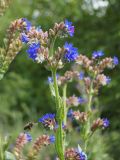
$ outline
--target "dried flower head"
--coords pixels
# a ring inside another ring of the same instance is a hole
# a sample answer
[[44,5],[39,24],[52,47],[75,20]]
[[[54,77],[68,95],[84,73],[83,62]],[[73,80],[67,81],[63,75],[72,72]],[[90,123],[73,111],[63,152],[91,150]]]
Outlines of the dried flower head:
[[102,118],[99,118],[93,122],[91,129],[92,132],[93,130],[93,132],[99,128],[103,128],[103,129],[108,127],[110,123],[109,124],[109,120],[106,118],[100,119]]
[[86,122],[88,118],[88,113],[85,112],[75,111],[72,113],[73,118],[79,121],[80,122]]
[[14,151],[13,151],[17,159],[22,159],[23,155],[22,154],[22,150],[24,146],[26,143],[31,141],[32,139],[31,135],[27,133],[21,133],[18,137],[16,141],[15,148],[14,146]]
[[87,160],[87,157],[85,153],[81,150],[79,151],[78,149],[70,148],[71,149],[67,149],[65,153],[65,160]]
[[81,54],[77,57],[76,62],[76,63],[82,66],[86,69],[89,69],[92,63],[93,63],[92,60],[91,61],[88,57]]
[[74,79],[79,77],[79,72],[75,71],[66,71],[64,75],[62,76],[58,76],[57,79],[58,85],[62,85],[66,83],[70,82]]
[[104,85],[102,86],[109,84],[111,80],[111,79],[103,74],[98,74],[96,78],[96,81],[97,85]]
[[77,97],[74,95],[72,96],[68,98],[67,98],[66,102],[69,107],[72,106],[78,106],[80,104],[86,103],[86,100],[85,99],[80,97]]
[[46,146],[55,142],[55,136],[54,135],[48,136],[50,135],[43,135],[39,137],[38,137],[34,143],[33,146],[28,155],[29,158],[34,159],[38,156],[39,152],[42,148],[42,147]]

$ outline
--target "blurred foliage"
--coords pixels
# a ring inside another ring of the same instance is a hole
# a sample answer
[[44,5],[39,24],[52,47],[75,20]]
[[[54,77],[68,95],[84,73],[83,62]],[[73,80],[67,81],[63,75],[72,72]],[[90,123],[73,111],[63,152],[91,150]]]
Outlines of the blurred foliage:
[[0,16],[3,16],[4,13],[9,6],[11,1],[13,0],[1,0],[0,3]]
[[[25,17],[32,21],[35,26],[40,25],[42,28],[47,29],[52,26],[55,22],[62,21],[67,18],[71,20],[75,25],[75,36],[71,39],[67,39],[73,42],[76,47],[78,47],[80,52],[90,55],[93,52],[91,51],[100,49],[104,51],[106,55],[112,56],[116,55],[120,59],[119,53],[120,51],[120,7],[120,0],[52,0],[29,0],[25,1],[17,0],[13,0],[9,7],[5,12],[4,16],[0,16],[0,47],[4,46],[3,39],[5,36],[6,30],[12,20],[22,17]],[[36,121],[41,114],[48,112],[54,112],[54,103],[52,103],[49,96],[50,94],[47,83],[47,78],[50,74],[46,72],[44,68],[28,59],[25,52],[24,48],[11,65],[9,70],[4,79],[0,83],[0,123],[1,127],[0,130],[5,133],[9,131],[14,132],[13,134],[18,133],[21,129],[22,125],[27,121],[32,120]],[[111,126],[109,130],[109,134],[104,135],[103,141],[97,137],[93,140],[96,145],[96,150],[101,154],[106,151],[109,152],[109,156],[103,157],[102,159],[110,160],[119,159],[120,147],[120,127],[119,123],[120,107],[120,87],[119,83],[120,79],[119,72],[119,67],[113,72],[108,72],[107,74],[112,77],[112,81],[108,88],[101,90],[99,94],[101,111],[102,111],[102,116],[105,116],[109,118],[111,122]],[[16,131],[14,131],[14,127],[16,127]],[[106,141],[106,145],[102,143]],[[95,159],[99,160],[99,157]]]

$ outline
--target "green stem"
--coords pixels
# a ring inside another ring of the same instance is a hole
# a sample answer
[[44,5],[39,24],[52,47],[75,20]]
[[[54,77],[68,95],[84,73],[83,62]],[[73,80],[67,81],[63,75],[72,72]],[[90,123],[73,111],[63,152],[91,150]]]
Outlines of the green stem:
[[57,112],[56,119],[57,117],[58,127],[56,133],[56,139],[55,144],[56,150],[60,160],[64,160],[64,146],[63,131],[62,125],[63,121],[63,108],[60,97],[59,92],[57,81],[56,74],[56,69],[53,69],[52,71],[52,75],[54,83],[55,94],[56,98],[55,96],[56,102],[56,106]]
[[0,137],[0,156],[1,160],[5,160],[4,154],[3,147],[2,137]]
[[58,86],[57,82],[56,73],[56,69],[53,69],[52,72],[52,76],[54,84],[55,93],[56,99],[55,97],[56,101],[56,109],[59,109],[60,107],[60,99]]
[[65,84],[63,88],[63,101],[64,115],[64,123],[65,127],[67,123],[67,112],[66,99],[66,94],[67,88],[67,84]]
[[87,111],[90,115],[88,118],[88,119],[85,126],[85,144],[84,149],[86,152],[89,140],[89,137],[88,137],[90,129],[90,125],[91,117],[90,119],[91,113],[91,107],[92,103],[93,93],[92,94],[93,90],[93,82],[92,80],[90,87],[88,98],[88,103],[86,109],[86,113]]
[[[63,113],[64,117],[64,120],[63,120],[65,127],[67,124],[67,112],[66,99],[67,85],[66,83],[63,87],[63,109],[64,115]],[[66,132],[64,132],[64,151],[65,151],[66,137]]]

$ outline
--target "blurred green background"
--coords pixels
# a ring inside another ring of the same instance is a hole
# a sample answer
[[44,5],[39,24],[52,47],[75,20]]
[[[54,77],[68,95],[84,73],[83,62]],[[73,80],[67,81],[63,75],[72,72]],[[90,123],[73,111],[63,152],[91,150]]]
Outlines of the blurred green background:
[[[18,18],[25,17],[29,19],[36,26],[41,26],[45,30],[53,26],[54,23],[62,21],[67,18],[73,22],[75,26],[75,36],[68,40],[74,44],[75,46],[79,48],[80,53],[83,53],[87,55],[91,55],[92,51],[97,50],[103,50],[106,56],[112,56],[116,55],[120,58],[119,52],[120,52],[120,0],[13,0],[11,4],[2,17],[0,17],[0,46],[3,47],[3,39],[10,22]],[[25,49],[23,49],[13,62],[10,67],[4,78],[0,83],[0,132],[5,134],[9,134],[16,135],[23,130],[24,124],[29,121],[37,121],[40,116],[44,113],[49,112],[54,112],[55,108],[54,104],[51,101],[47,83],[47,77],[51,75],[44,68],[30,60],[28,58],[25,52]],[[114,71],[106,73],[112,78],[111,84],[107,87],[103,88],[100,92],[99,97],[100,101],[99,103],[102,116],[107,116],[110,120],[110,129],[105,132],[101,138],[96,137],[93,141],[93,145],[91,148],[92,152],[94,147],[96,145],[95,150],[99,154],[91,160],[120,160],[120,91],[120,86],[119,84],[120,80],[119,65]],[[99,141],[97,146],[95,141]],[[100,156],[103,154],[104,155],[101,159]]]

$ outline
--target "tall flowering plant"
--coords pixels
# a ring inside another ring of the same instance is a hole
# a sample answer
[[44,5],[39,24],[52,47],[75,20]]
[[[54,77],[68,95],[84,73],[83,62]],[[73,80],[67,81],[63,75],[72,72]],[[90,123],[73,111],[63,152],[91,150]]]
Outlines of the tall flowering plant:
[[[15,56],[15,54],[20,50],[23,45],[27,45],[27,49],[26,51],[30,59],[32,59],[34,63],[38,63],[45,66],[45,68],[51,72],[51,76],[47,78],[50,87],[51,95],[54,99],[56,106],[56,113],[48,113],[39,118],[37,124],[40,123],[48,130],[48,129],[52,131],[54,135],[43,135],[37,138],[33,144],[32,148],[26,157],[29,160],[37,159],[37,155],[42,147],[52,143],[55,143],[56,159],[63,160],[85,160],[89,159],[89,152],[88,148],[90,140],[98,129],[104,129],[109,127],[109,120],[106,118],[100,118],[94,119],[94,112],[92,107],[94,103],[94,97],[96,97],[99,91],[99,88],[106,85],[110,83],[111,79],[103,73],[106,68],[113,69],[118,63],[118,58],[116,57],[111,58],[111,57],[104,58],[104,53],[101,51],[94,51],[90,59],[85,55],[79,54],[78,49],[71,43],[67,42],[61,47],[56,47],[56,42],[60,39],[66,38],[67,36],[74,37],[74,27],[72,23],[67,20],[65,22],[57,23],[51,28],[47,31],[44,31],[39,27],[32,26],[31,22],[29,22],[26,18],[22,18],[17,20],[12,23],[9,29],[9,35],[7,43],[8,43],[8,47],[4,51],[7,55],[3,54],[4,60],[2,63],[0,72],[2,76],[8,67],[8,66]],[[74,120],[81,125],[80,138],[82,138],[82,144],[76,144],[77,147],[69,148],[67,141],[67,134],[69,130],[69,124]],[[31,123],[24,127],[26,133],[21,133],[16,141],[16,144],[13,150],[15,157],[20,160],[24,159],[22,152],[24,145],[28,142],[32,140],[30,134],[26,132],[27,129],[31,130],[32,126],[36,123]],[[76,80],[78,81],[82,81],[82,85],[84,86],[84,95],[81,95],[78,97],[74,95],[67,97],[67,90],[69,83]],[[63,76],[57,73],[64,68],[68,63],[75,64],[83,71],[72,70],[66,71]],[[17,41],[19,47],[14,52],[10,52],[13,48],[13,44]],[[20,34],[15,34],[15,31],[19,32]],[[77,107],[83,105],[82,109]],[[16,37],[16,41],[14,40]],[[14,53],[14,55],[11,54]]]

